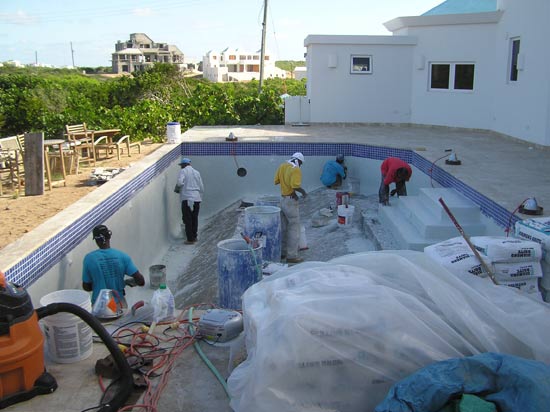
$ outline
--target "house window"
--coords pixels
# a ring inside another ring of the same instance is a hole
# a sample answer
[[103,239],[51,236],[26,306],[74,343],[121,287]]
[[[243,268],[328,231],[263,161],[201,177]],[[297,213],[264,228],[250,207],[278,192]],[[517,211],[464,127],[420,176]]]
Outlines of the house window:
[[229,60],[236,60],[236,55],[229,55]]
[[474,86],[474,77],[475,65],[468,63],[432,63],[430,66],[430,90],[473,90]]
[[514,82],[518,80],[518,57],[520,50],[520,38],[516,38],[511,40],[510,61],[510,73],[509,80]]
[[355,74],[372,74],[372,56],[368,55],[351,55],[351,62],[350,73]]

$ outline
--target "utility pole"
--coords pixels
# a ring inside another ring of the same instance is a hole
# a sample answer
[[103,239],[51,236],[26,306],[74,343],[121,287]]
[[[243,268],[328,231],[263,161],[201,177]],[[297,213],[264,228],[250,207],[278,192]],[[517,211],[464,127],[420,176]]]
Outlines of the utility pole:
[[35,51],[35,65],[38,66],[37,51]]
[[261,52],[260,71],[259,90],[259,94],[261,94],[264,74],[265,47],[266,30],[267,16],[268,0],[264,0],[264,13],[262,26],[262,31]]
[[74,51],[73,46],[71,41],[70,44],[71,48],[72,64],[73,68],[75,67],[74,58]]

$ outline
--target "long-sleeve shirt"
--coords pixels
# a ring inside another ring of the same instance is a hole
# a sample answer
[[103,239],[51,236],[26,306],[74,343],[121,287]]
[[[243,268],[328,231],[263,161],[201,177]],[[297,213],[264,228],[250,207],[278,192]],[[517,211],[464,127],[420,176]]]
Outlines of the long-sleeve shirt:
[[301,188],[301,180],[302,176],[300,167],[299,167],[288,162],[285,162],[280,165],[276,172],[274,179],[274,184],[276,185],[280,184],[281,194],[283,196],[288,196],[292,194],[295,189]]
[[409,181],[412,174],[412,169],[407,163],[402,160],[398,158],[393,157],[389,157],[383,161],[381,167],[381,172],[384,177],[384,184],[388,185],[391,183],[396,183],[397,179],[396,174],[398,169],[403,168],[407,169],[409,174],[405,181]]
[[178,178],[178,183],[181,187],[180,192],[180,201],[186,200],[200,202],[202,201],[202,193],[204,192],[204,188],[201,176],[199,172],[191,167],[193,166],[188,165],[180,170]]

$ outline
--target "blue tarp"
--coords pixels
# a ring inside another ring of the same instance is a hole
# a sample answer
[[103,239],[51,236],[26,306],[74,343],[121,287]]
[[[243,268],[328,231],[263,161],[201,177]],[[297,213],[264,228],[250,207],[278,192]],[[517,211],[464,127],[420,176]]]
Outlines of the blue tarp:
[[435,363],[423,368],[392,386],[385,399],[375,408],[375,412],[423,412],[438,411],[450,401],[464,393],[473,394],[495,404],[500,412],[540,412],[550,410],[550,367],[543,362],[531,360],[509,355],[494,353],[486,353],[464,358],[455,358]]

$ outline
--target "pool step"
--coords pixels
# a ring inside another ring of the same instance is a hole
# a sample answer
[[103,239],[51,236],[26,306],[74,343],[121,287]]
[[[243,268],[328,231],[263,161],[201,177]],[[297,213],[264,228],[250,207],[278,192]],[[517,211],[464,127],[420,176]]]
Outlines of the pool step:
[[466,233],[470,236],[487,234],[487,228],[482,219],[479,206],[465,198],[453,189],[447,188],[422,188],[417,196],[410,196],[389,199],[391,206],[379,206],[379,220],[384,227],[391,231],[400,247],[404,249],[423,251],[424,247],[459,235],[458,231],[439,202],[439,197],[443,199]]

